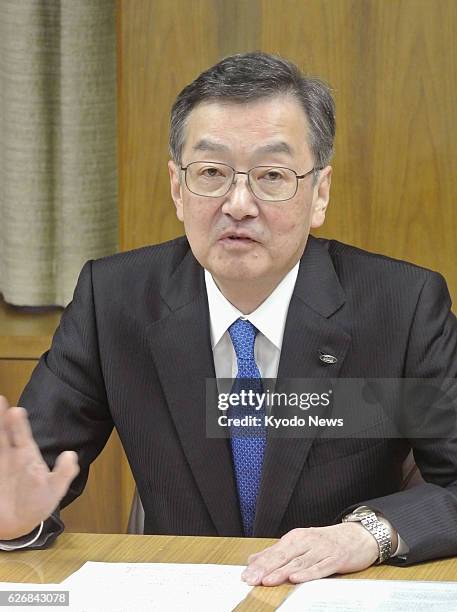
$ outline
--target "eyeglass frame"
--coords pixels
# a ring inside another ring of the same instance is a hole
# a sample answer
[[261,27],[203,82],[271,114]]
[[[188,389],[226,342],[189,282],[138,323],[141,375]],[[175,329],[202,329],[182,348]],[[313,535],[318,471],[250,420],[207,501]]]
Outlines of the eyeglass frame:
[[[238,171],[227,163],[202,160],[196,160],[186,165],[188,166],[180,166],[181,171],[184,171],[185,184],[188,190],[195,195],[202,197],[217,198],[226,196],[234,184],[236,184],[235,177],[238,174],[246,175],[249,189],[254,197],[264,202],[272,202],[272,203],[289,201],[291,199],[295,196],[298,190],[298,181],[305,178],[311,174],[311,173],[321,171],[323,168],[314,167],[306,173],[299,175],[292,169],[287,167],[268,165],[261,165],[253,167],[247,171]],[[250,182],[250,172],[257,168],[273,168],[289,170],[295,174],[296,180],[296,187],[294,193],[288,198],[277,200],[269,200],[258,197],[254,192]],[[233,172],[232,180],[226,192],[220,195],[215,196],[206,194],[200,194],[191,190],[187,182],[187,169],[192,165],[198,163],[211,163],[217,165],[221,165],[230,168]]]

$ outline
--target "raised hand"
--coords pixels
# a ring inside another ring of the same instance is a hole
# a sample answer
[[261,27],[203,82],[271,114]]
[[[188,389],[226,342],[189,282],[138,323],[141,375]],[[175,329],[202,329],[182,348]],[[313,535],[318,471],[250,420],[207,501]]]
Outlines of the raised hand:
[[77,455],[74,451],[65,451],[58,456],[53,471],[49,470],[33,437],[25,408],[18,407],[10,408],[5,397],[0,396],[0,539],[4,540],[17,538],[30,532],[49,516],[59,503],[79,471]]

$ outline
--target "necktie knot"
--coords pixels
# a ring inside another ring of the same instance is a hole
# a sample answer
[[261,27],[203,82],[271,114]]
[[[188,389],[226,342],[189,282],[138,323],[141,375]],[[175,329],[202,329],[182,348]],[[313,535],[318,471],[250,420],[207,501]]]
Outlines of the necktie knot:
[[236,354],[237,360],[254,360],[254,349],[255,339],[258,332],[257,328],[249,321],[244,319],[238,318],[228,329],[234,348]]

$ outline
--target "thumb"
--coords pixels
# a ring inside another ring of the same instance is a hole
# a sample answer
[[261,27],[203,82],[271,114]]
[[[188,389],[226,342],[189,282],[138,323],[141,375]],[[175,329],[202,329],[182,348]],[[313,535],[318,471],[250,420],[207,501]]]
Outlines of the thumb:
[[78,458],[76,452],[72,451],[64,451],[58,456],[53,470],[50,474],[50,482],[55,494],[59,501],[65,494],[74,478],[78,475],[79,471]]
[[6,397],[2,395],[0,395],[0,413],[5,412],[9,407],[9,403]]

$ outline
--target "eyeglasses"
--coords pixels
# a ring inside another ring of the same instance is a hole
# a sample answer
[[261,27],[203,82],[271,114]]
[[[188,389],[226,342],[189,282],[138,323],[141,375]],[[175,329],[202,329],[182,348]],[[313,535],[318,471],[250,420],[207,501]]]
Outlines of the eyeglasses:
[[275,202],[288,200],[294,197],[298,188],[298,180],[304,179],[312,173],[320,170],[323,168],[313,168],[304,174],[299,175],[293,170],[285,167],[265,166],[257,166],[246,172],[237,171],[227,164],[203,161],[195,161],[180,169],[185,172],[185,182],[188,189],[196,195],[215,198],[225,196],[236,181],[235,176],[239,174],[246,175],[249,187],[254,196],[261,200]]

